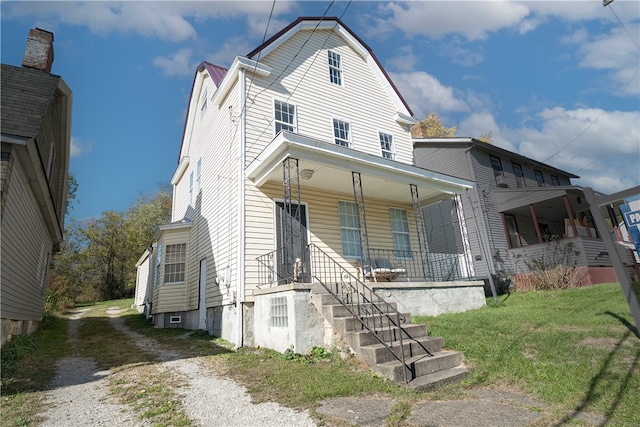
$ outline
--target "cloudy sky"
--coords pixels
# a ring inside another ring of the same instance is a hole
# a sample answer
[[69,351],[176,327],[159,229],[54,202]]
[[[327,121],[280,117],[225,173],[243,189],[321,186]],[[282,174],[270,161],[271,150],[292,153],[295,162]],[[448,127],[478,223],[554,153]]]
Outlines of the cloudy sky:
[[71,171],[79,182],[78,203],[69,214],[78,219],[92,218],[107,210],[124,211],[140,193],[153,192],[160,183],[167,183],[175,171],[190,91],[196,66],[204,60],[227,68],[237,55],[244,55],[299,16],[337,16],[371,47],[419,120],[433,110],[448,124],[458,126],[458,135],[476,137],[491,131],[495,144],[580,176],[574,183],[610,193],[640,184],[640,1],[616,0],[605,8],[600,1],[426,1],[416,2],[310,1],[306,2],[238,1],[229,2],[211,1],[63,2],[1,1],[1,62],[20,66],[29,28],[39,27],[54,33],[55,59],[52,72],[62,76],[74,92]]

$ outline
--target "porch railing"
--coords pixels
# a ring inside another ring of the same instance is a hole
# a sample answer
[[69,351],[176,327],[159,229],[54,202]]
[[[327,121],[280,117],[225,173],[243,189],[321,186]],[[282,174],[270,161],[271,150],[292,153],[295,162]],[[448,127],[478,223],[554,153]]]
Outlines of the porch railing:
[[438,282],[458,280],[469,280],[469,269],[462,254],[435,253],[431,252],[422,255],[419,251],[391,250],[381,249],[370,249],[370,259],[384,259],[389,261],[396,270],[404,271],[396,278],[411,281],[431,281]]
[[379,296],[348,270],[315,245],[310,243],[309,248],[311,263],[311,279],[321,284],[360,324],[362,329],[371,332],[375,337],[404,367],[403,371],[405,382],[408,382],[407,371],[411,372],[411,379],[415,378],[415,370],[412,364],[407,364],[404,350],[403,339],[408,339],[423,347],[427,355],[433,356],[420,342],[412,338],[402,326],[406,321],[406,317],[393,306]]
[[258,263],[258,275],[259,285],[268,285],[280,283],[288,283],[293,282],[293,276],[288,277],[278,272],[279,268],[276,265],[282,265],[282,261],[278,258],[283,256],[283,249],[281,248],[258,257],[257,259]]

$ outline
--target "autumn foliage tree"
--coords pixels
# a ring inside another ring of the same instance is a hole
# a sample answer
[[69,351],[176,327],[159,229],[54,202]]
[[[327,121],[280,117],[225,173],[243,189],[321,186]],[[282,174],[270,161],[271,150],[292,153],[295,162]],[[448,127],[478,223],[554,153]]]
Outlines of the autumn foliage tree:
[[456,137],[457,126],[448,127],[444,125],[440,117],[436,113],[432,112],[430,114],[412,126],[411,133],[412,138],[429,138],[452,137]]

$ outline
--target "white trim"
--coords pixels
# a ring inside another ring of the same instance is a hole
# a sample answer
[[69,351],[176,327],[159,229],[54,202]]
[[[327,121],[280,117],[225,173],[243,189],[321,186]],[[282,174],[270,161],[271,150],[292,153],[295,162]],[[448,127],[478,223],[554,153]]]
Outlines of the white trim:
[[237,56],[213,95],[211,99],[212,103],[217,106],[220,106],[238,78],[240,70],[247,70],[256,75],[263,77],[269,76],[274,68],[267,65],[262,64],[245,57]]
[[25,137],[24,137],[2,133],[0,139],[1,137],[1,142],[19,145],[26,145],[29,138]]
[[189,164],[190,158],[187,156],[183,156],[180,160],[180,162],[170,182],[172,185],[176,185],[180,180],[187,168]]
[[402,124],[409,125],[413,125],[418,122],[418,120],[401,112],[397,112],[394,116],[394,119],[397,123]]

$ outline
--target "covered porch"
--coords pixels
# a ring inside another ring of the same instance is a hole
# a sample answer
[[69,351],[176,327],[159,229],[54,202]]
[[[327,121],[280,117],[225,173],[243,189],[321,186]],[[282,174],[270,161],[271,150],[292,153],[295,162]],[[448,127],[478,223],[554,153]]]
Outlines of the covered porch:
[[[470,255],[430,253],[422,207],[453,196],[472,186],[471,182],[426,170],[388,158],[288,132],[282,132],[246,167],[246,176],[257,187],[274,195],[278,188],[282,202],[276,202],[277,208],[274,227],[275,237],[272,249],[257,255],[259,288],[311,281],[313,261],[308,245],[314,244],[359,280],[374,282],[402,281],[407,282],[431,282],[461,280],[473,277]],[[317,228],[308,211],[317,209],[312,202],[320,198],[315,204],[327,210],[323,217],[323,229]]]

